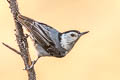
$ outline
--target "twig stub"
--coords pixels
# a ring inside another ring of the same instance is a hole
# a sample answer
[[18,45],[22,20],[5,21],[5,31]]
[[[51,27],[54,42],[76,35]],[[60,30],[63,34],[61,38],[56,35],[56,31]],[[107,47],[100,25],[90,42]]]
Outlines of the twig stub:
[[20,55],[21,55],[21,53],[15,49],[6,44],[2,42],[2,44],[11,50]]

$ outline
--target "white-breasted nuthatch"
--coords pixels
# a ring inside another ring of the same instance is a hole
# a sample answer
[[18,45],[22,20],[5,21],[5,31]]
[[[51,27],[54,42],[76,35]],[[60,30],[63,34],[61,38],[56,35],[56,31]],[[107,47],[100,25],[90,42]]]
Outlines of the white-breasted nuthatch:
[[40,57],[45,56],[51,56],[59,58],[63,57],[70,51],[81,36],[89,32],[90,31],[82,32],[81,32],[77,30],[70,30],[62,33],[60,32],[48,25],[34,20],[24,16],[19,13],[17,17],[17,21],[25,27],[28,31],[32,37],[33,42],[34,40],[34,45],[38,53],[38,59],[37,57],[36,62]]

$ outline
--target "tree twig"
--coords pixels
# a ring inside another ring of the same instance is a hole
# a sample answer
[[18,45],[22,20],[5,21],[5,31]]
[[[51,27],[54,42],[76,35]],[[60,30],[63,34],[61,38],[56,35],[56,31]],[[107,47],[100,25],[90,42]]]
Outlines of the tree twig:
[[21,55],[21,53],[15,49],[4,43],[2,43],[2,44],[11,50],[20,55]]
[[[19,13],[18,5],[16,0],[7,0],[10,5],[10,7],[9,7],[11,10],[11,12],[13,15],[14,20],[16,28],[16,38],[20,51],[21,58],[23,59],[25,67],[27,68],[30,67],[30,66],[32,63],[29,53],[28,46],[27,38],[26,40],[22,27],[22,25],[18,22],[16,21],[17,17],[18,12]],[[26,70],[28,74],[28,80],[36,80],[36,76],[35,72],[34,67],[28,70]],[[12,48],[6,45],[5,46],[11,49]],[[16,52],[13,48],[12,50]]]

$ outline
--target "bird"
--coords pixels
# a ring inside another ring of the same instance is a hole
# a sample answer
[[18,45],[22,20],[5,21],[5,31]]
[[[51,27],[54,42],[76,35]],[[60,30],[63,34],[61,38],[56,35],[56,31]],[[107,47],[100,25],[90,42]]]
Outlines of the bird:
[[19,13],[17,16],[17,20],[20,24],[24,26],[30,34],[30,36],[32,40],[34,43],[35,49],[36,49],[38,54],[36,55],[38,56],[36,60],[35,60],[33,64],[35,64],[40,57],[45,57],[47,56],[59,58],[65,57],[71,50],[74,46],[77,41],[78,41],[81,36],[88,33],[90,31],[81,32],[77,30],[70,30],[63,32],[61,32],[50,26],[46,24],[35,20],[28,17],[24,16]]

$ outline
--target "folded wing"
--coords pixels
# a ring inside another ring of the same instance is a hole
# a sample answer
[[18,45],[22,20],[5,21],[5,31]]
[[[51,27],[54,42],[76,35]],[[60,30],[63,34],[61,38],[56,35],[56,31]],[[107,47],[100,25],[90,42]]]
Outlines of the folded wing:
[[40,46],[41,44],[43,48],[48,48],[50,46],[54,46],[55,44],[54,43],[51,39],[49,35],[49,29],[48,31],[45,27],[53,28],[43,23],[36,22],[36,21],[27,17],[20,15],[19,14],[17,20],[23,25],[26,27],[26,28],[31,34],[33,38],[34,40],[35,38],[35,42],[36,40],[38,44],[39,42]]

